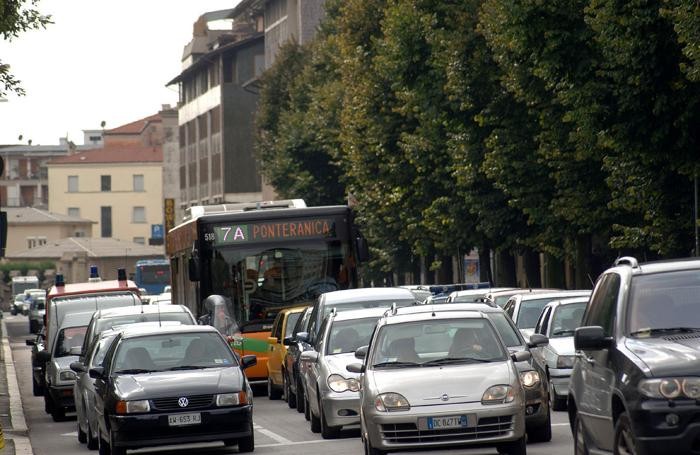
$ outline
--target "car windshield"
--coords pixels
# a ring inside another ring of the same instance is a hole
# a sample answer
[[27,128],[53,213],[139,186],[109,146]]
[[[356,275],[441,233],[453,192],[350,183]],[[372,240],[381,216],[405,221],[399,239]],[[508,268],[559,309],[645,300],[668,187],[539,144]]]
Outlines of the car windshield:
[[587,304],[587,302],[561,305],[556,308],[551,324],[551,338],[573,336],[576,328],[580,327]]
[[509,295],[505,295],[497,296],[495,298],[495,304],[500,307],[503,308],[513,294],[507,294]]
[[353,301],[334,303],[327,303],[324,308],[323,317],[324,317],[330,314],[333,308],[338,312],[369,308],[389,308],[395,302],[397,307],[402,307],[411,306],[416,303],[416,299],[392,299],[390,300]]
[[551,297],[538,299],[526,300],[521,301],[516,324],[519,329],[530,329],[534,328],[544,307],[548,303],[554,299]]
[[116,350],[113,366],[113,372],[119,374],[135,374],[159,371],[196,369],[225,367],[238,365],[231,350],[218,333],[192,333],[162,334],[142,336],[124,339]]
[[633,335],[644,336],[652,333],[673,330],[691,331],[700,330],[700,299],[700,270],[686,270],[635,276],[632,279],[627,310],[627,318],[628,332]]
[[359,347],[368,345],[378,319],[376,316],[372,318],[357,319],[341,321],[337,321],[333,323],[329,333],[326,345],[326,354],[329,355],[348,353],[356,351]]
[[381,327],[375,341],[371,363],[374,368],[422,367],[450,363],[474,363],[506,360],[505,351],[493,327],[487,319],[436,319],[427,320],[385,325]]
[[516,331],[508,320],[505,313],[494,313],[487,313],[507,347],[512,347],[521,346],[524,344],[521,340]]
[[284,337],[286,338],[291,337],[295,326],[300,317],[303,312],[294,312],[296,313],[291,313],[287,316],[287,320],[285,328],[285,332]]
[[57,337],[53,357],[61,357],[70,355],[70,348],[78,346],[78,347],[82,346],[86,332],[88,326],[81,326],[77,327],[72,327],[64,328],[60,330]]

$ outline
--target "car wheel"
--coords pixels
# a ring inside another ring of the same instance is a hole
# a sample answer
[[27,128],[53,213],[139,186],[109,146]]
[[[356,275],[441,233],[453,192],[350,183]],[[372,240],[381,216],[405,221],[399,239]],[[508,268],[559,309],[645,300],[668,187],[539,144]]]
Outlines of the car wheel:
[[286,374],[283,374],[284,391],[287,403],[289,408],[296,408],[297,404],[296,394],[292,393],[291,390],[288,379]]
[[502,445],[497,448],[499,454],[516,455],[526,455],[526,435],[524,435],[519,439],[511,442],[507,444]]
[[567,397],[561,398],[557,398],[553,385],[550,381],[550,388],[549,395],[550,399],[551,409],[555,411],[565,411],[567,408]]
[[342,427],[338,426],[328,426],[323,409],[323,405],[322,401],[319,401],[320,425],[321,434],[324,439],[334,439],[339,437],[340,433]]
[[545,423],[544,423],[527,431],[528,442],[548,442],[552,439],[551,418],[551,413],[548,407],[547,410],[547,417]]
[[302,413],[302,412],[306,413],[305,408],[305,399],[303,389],[301,385],[301,381],[297,379],[296,384],[296,401],[297,399],[296,406],[297,412]]
[[307,399],[306,405],[309,409],[310,419],[310,428],[312,433],[319,433],[321,430],[321,425],[320,418],[316,416],[311,408],[310,408],[308,400]]
[[51,398],[46,389],[44,389],[44,409],[47,414],[52,414],[53,410],[53,403]]
[[574,419],[573,431],[574,449],[574,455],[589,455],[585,434],[582,421],[578,415]]
[[270,376],[268,375],[267,385],[268,397],[271,400],[279,400],[281,397],[281,393],[274,385]]
[[243,438],[238,441],[238,453],[248,453],[254,451],[254,437],[253,426],[251,422],[250,427],[250,436]]
[[88,421],[87,442],[87,448],[90,450],[97,450],[99,446],[99,441],[98,437],[94,437],[92,429],[89,420]]
[[615,426],[614,445],[614,455],[643,455],[644,452],[637,447],[637,443],[632,428],[630,418],[626,411],[619,416]]
[[64,407],[54,404],[52,408],[52,412],[51,413],[52,419],[56,422],[61,422],[65,420],[66,409]]
[[86,443],[87,441],[87,435],[82,429],[80,425],[79,419],[78,418],[77,427],[77,435],[79,443]]

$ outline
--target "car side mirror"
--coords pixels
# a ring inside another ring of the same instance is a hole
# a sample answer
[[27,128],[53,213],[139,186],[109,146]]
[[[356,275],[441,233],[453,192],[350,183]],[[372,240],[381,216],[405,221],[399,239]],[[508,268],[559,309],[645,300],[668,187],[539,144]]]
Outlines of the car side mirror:
[[580,327],[575,330],[574,337],[574,345],[576,350],[601,350],[610,347],[612,343],[612,337],[606,337],[603,328],[599,326],[587,326],[585,327]]
[[349,372],[356,373],[364,373],[365,371],[365,365],[361,363],[351,363],[346,366],[346,370]]
[[75,361],[77,362],[72,362],[70,365],[70,369],[76,373],[84,373],[86,370],[85,365],[81,362],[79,362]]
[[78,356],[82,355],[82,346],[74,346],[70,348],[69,353],[72,355]]
[[36,357],[38,361],[43,363],[47,362],[51,359],[51,355],[49,351],[45,350],[44,350],[37,352]]
[[316,362],[319,356],[318,352],[311,350],[302,353],[300,357],[301,360],[304,361]]
[[519,351],[512,354],[511,355],[512,360],[517,363],[519,362],[523,362],[528,361],[531,359],[531,353],[527,351]]
[[244,370],[257,364],[257,357],[254,355],[245,355],[240,360],[241,366]]
[[296,335],[296,341],[308,343],[310,338],[309,333],[307,332],[298,332]]
[[354,354],[357,359],[362,359],[366,358],[368,351],[368,346],[362,346],[356,350]]
[[104,379],[105,377],[105,371],[104,367],[93,367],[95,368],[90,368],[88,372],[90,378],[95,379]]
[[547,336],[540,334],[532,334],[529,341],[527,344],[528,348],[533,348],[543,346],[548,344],[549,340]]
[[294,338],[292,337],[287,337],[285,338],[284,338],[282,343],[286,346],[290,346],[293,344],[294,340]]
[[34,346],[36,345],[36,341],[33,339],[26,339],[25,342],[27,346]]

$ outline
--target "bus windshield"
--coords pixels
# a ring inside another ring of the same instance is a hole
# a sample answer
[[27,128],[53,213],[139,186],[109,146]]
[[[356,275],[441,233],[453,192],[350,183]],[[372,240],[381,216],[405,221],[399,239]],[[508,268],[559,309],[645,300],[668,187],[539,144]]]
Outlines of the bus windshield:
[[247,323],[259,322],[273,319],[280,309],[298,304],[311,303],[320,293],[348,288],[350,278],[344,260],[348,255],[348,245],[339,240],[329,241],[320,239],[293,243],[289,242],[282,247],[273,247],[269,245],[223,246],[219,247],[213,246],[209,261],[204,261],[204,270],[210,270],[211,289],[206,293],[223,295],[231,300],[233,318],[238,322],[244,332]]

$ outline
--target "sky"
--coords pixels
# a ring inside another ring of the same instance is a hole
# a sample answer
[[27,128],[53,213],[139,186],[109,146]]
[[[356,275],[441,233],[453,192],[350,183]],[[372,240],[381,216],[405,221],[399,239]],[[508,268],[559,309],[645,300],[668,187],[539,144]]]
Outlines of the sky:
[[7,95],[7,102],[0,102],[0,144],[25,144],[31,139],[33,145],[59,144],[59,137],[67,137],[76,144],[83,144],[83,129],[99,129],[102,121],[106,122],[105,128],[110,129],[157,113],[163,104],[176,105],[178,99],[177,84],[166,88],[167,83],[181,72],[183,47],[191,40],[193,24],[202,13],[235,7],[239,0],[40,0],[37,7],[41,13],[52,15],[53,23],[42,29],[23,33],[11,41],[0,41],[0,54],[3,63],[9,64],[12,72],[26,92],[25,96]]

